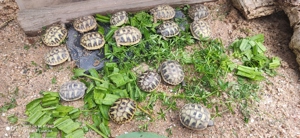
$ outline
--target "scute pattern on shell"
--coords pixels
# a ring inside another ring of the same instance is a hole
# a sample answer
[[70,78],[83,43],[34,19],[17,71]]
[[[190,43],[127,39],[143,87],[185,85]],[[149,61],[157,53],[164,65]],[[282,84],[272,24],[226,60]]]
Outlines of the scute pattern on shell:
[[113,105],[111,107],[109,111],[109,115],[110,119],[114,121],[115,123],[119,124],[123,124],[130,121],[133,117],[136,110],[136,107],[137,105],[135,101],[129,98],[119,98],[119,99],[115,101]]
[[146,71],[140,75],[137,81],[137,84],[141,90],[148,92],[150,92],[156,89],[159,85],[161,81],[161,78],[159,74],[153,71],[148,70]]
[[165,61],[161,64],[159,68],[159,72],[160,72],[163,79],[166,83],[173,85],[177,85],[181,83],[184,79],[184,74],[182,66],[176,61],[172,60],[168,60],[170,61]]
[[49,65],[57,65],[62,63],[68,60],[70,56],[69,57],[69,53],[68,50],[64,47],[65,48],[59,47],[51,49],[47,54],[46,52],[44,59],[45,59],[45,63]]
[[196,20],[190,24],[190,29],[194,38],[199,40],[201,35],[203,36],[201,37],[210,37],[211,33],[210,27],[209,26],[207,22],[199,20]]
[[200,130],[204,129],[208,127],[211,120],[210,119],[210,114],[208,110],[200,105],[201,104],[186,104],[181,108],[179,116],[180,118],[181,123],[186,127],[193,130]]
[[194,20],[205,19],[207,16],[208,18],[209,12],[209,11],[207,7],[205,5],[201,4],[197,4],[192,6],[191,7],[188,11],[188,14],[190,18]]
[[158,28],[157,32],[161,34],[162,35],[165,40],[166,38],[167,37],[172,37],[178,35],[180,31],[180,29],[178,25],[178,24],[173,21],[166,21],[164,22],[158,26]]
[[59,94],[61,99],[63,99],[65,101],[72,101],[77,100],[83,97],[85,93],[86,88],[87,88],[84,83],[77,81],[70,81],[65,83],[60,87],[60,89]]
[[153,16],[154,23],[158,22],[156,21],[159,20],[167,20],[171,19],[175,17],[175,9],[172,7],[168,5],[159,5],[150,10],[150,12]]
[[142,37],[142,35],[140,31],[140,29],[139,31],[136,27],[130,26],[125,26],[120,28],[114,32],[114,37],[116,41],[117,45],[118,46],[122,45],[124,46],[128,46],[133,45],[139,43]]
[[66,38],[67,34],[67,30],[64,26],[60,25],[56,25],[49,27],[45,32],[45,33],[42,38],[43,43],[48,46],[56,46],[60,45],[61,42]]
[[73,23],[74,29],[81,33],[87,32],[89,31],[97,28],[97,24],[96,19],[92,16],[88,15],[90,16],[83,16],[76,19],[75,19]]
[[82,36],[80,40],[80,44],[88,50],[94,50],[99,49],[103,47],[105,43],[105,40],[103,35],[97,32],[89,32],[91,33],[87,33]]
[[118,12],[112,15],[110,20],[110,24],[114,26],[121,26],[127,22],[128,22],[128,16],[126,12],[127,11],[122,11]]

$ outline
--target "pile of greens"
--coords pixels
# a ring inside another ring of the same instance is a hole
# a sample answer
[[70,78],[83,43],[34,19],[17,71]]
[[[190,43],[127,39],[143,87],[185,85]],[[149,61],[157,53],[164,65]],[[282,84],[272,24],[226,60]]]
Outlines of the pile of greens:
[[[263,45],[264,38],[262,34],[247,38],[239,39],[235,41],[230,45],[229,49],[225,49],[220,39],[201,38],[201,41],[195,41],[190,32],[188,24],[183,24],[186,31],[181,31],[179,36],[176,36],[167,40],[162,39],[162,36],[156,33],[156,27],[162,22],[152,23],[152,16],[147,13],[142,11],[135,14],[130,14],[128,25],[136,27],[142,32],[143,38],[138,44],[128,47],[117,47],[116,43],[112,37],[114,32],[119,27],[112,27],[106,32],[104,28],[100,26],[98,32],[104,34],[107,42],[104,47],[105,54],[105,58],[112,62],[106,62],[103,70],[97,71],[93,69],[89,69],[89,74],[85,74],[83,69],[74,69],[74,75],[71,79],[77,79],[85,83],[88,88],[84,97],[84,107],[80,108],[76,108],[68,106],[63,106],[59,101],[59,96],[57,92],[42,92],[42,97],[28,103],[26,107],[27,122],[37,128],[37,132],[31,133],[30,137],[42,137],[43,132],[48,137],[55,137],[59,134],[63,137],[69,138],[74,137],[83,137],[85,133],[91,129],[103,137],[110,137],[109,119],[108,110],[115,100],[122,97],[128,97],[140,103],[144,103],[136,114],[136,119],[147,119],[146,116],[151,117],[151,121],[158,119],[164,119],[168,110],[176,110],[179,108],[176,104],[176,100],[184,100],[185,102],[200,103],[209,108],[214,108],[213,118],[217,117],[228,111],[234,112],[238,108],[244,116],[244,120],[247,122],[250,116],[249,108],[252,102],[260,100],[257,92],[260,86],[255,82],[265,80],[264,74],[275,75],[275,69],[280,66],[280,61],[278,57],[269,58],[263,53],[267,50]],[[187,85],[183,87],[180,85],[173,87],[171,92],[156,92],[147,93],[140,90],[136,84],[136,74],[132,72],[132,68],[144,62],[149,65],[152,69],[156,69],[163,60],[177,60],[183,65],[185,72],[185,80]],[[95,16],[97,21],[103,23],[109,23],[109,16],[105,16],[97,14]],[[160,111],[154,111],[153,108],[158,99],[163,103]],[[148,125],[152,125],[148,122],[143,125],[139,126],[140,130],[147,131]],[[227,79],[230,73],[236,75],[234,80]],[[189,21],[189,19],[183,20],[174,20],[180,24],[184,21]],[[234,58],[239,59],[241,63],[232,62]],[[167,128],[168,135],[172,135],[172,130]],[[118,59],[119,63],[114,63],[112,59]],[[91,118],[92,122],[81,121]],[[184,7],[184,14],[188,8]],[[226,54],[232,51],[232,55]],[[227,94],[226,98],[222,97]]]

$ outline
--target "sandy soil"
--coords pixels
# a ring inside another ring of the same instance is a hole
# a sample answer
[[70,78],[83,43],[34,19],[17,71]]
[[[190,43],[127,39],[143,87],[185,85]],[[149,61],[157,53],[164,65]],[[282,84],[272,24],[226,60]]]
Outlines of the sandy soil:
[[[178,113],[173,111],[167,113],[166,120],[158,120],[154,122],[149,122],[148,131],[158,133],[167,136],[169,135],[165,130],[170,128],[173,134],[168,137],[178,138],[191,137],[195,138],[200,137],[281,137],[300,137],[300,111],[299,92],[300,88],[299,81],[299,73],[298,66],[295,60],[295,56],[288,47],[289,42],[293,32],[289,26],[289,22],[287,16],[283,12],[279,12],[272,15],[251,20],[245,20],[239,12],[226,0],[220,0],[217,2],[206,4],[211,11],[211,15],[208,20],[211,26],[214,38],[221,38],[226,47],[237,38],[262,33],[266,36],[264,45],[267,47],[269,56],[279,56],[282,60],[282,65],[278,70],[278,76],[268,78],[266,83],[261,83],[262,88],[259,93],[262,100],[258,103],[254,103],[251,113],[251,117],[249,123],[245,124],[240,113],[237,109],[234,114],[226,113],[221,117],[215,118],[215,126],[203,131],[192,131],[185,128],[181,125],[178,117]],[[10,99],[15,98],[18,106],[4,113],[0,117],[0,137],[28,137],[30,132],[36,131],[24,122],[26,118],[24,112],[26,104],[39,96],[39,91],[48,90],[58,91],[59,86],[64,82],[69,80],[72,75],[71,69],[75,66],[71,61],[48,69],[43,60],[44,53],[51,49],[42,44],[40,40],[40,36],[34,37],[27,37],[22,30],[16,20],[12,20],[6,27],[0,29],[0,103],[0,107],[6,102],[10,102]],[[16,14],[18,8],[15,2],[7,1],[0,1],[0,24]],[[111,124],[112,135],[114,136],[133,131],[139,130],[138,126],[147,123],[144,121],[133,121],[124,125],[119,125]],[[14,114],[19,118],[19,122],[14,125],[10,124],[7,120],[7,116]],[[88,132],[87,137],[100,137],[93,132]],[[157,103],[154,109],[159,109],[161,103]],[[57,83],[53,85],[52,80],[55,76]],[[78,101],[74,105],[82,105],[82,102]],[[184,103],[178,103],[181,107]]]

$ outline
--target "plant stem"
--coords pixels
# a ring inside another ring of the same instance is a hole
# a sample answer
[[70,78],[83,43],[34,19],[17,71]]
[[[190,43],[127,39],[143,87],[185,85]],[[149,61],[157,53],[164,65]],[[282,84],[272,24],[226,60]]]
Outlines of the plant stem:
[[98,129],[91,125],[86,122],[86,125],[92,129],[93,130],[100,135],[105,138],[109,138],[107,136],[98,130]]

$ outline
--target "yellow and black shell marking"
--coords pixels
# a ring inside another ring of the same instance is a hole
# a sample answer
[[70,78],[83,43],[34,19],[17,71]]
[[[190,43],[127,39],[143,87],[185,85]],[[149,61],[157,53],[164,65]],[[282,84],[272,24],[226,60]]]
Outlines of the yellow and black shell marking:
[[209,26],[207,22],[205,21],[200,20],[197,20],[193,21],[190,25],[190,29],[192,34],[194,38],[200,40],[201,36],[205,38],[206,37],[210,37],[211,35],[211,31]]
[[154,91],[159,85],[161,81],[161,79],[160,75],[156,72],[148,70],[146,71],[140,75],[137,81],[137,84],[140,89],[144,91],[149,92]]
[[209,14],[209,10],[208,9],[205,5],[201,4],[197,4],[192,6],[191,7],[188,11],[188,14],[190,18],[194,20],[198,20],[207,18]]
[[70,56],[68,50],[64,47],[58,47],[51,49],[47,54],[46,52],[44,59],[45,59],[45,63],[52,66],[60,64],[70,59]]
[[140,29],[139,31],[136,27],[130,26],[125,26],[120,28],[114,32],[114,37],[117,44],[117,46],[123,45],[124,46],[128,46],[133,45],[139,43],[142,37],[142,35],[140,31]]
[[214,125],[213,121],[211,120],[210,119],[210,114],[208,110],[204,107],[199,104],[187,104],[183,106],[180,111],[179,116],[181,123],[186,127],[193,130],[202,130],[208,127],[210,127]]
[[118,124],[123,124],[128,122],[131,121],[134,116],[136,110],[137,104],[135,101],[129,98],[119,98],[119,99],[114,102],[114,103],[110,108],[109,112],[109,116],[111,120]]
[[113,26],[121,26],[126,23],[128,22],[128,16],[126,12],[127,11],[122,11],[118,12],[112,15],[110,19],[110,24]]
[[83,97],[85,93],[85,91],[87,88],[84,83],[77,81],[70,81],[65,83],[60,87],[60,89],[59,94],[61,99],[63,99],[65,101],[74,101],[79,99]]
[[184,81],[184,72],[182,67],[177,61],[171,60],[167,60],[169,61],[164,61],[160,66],[158,70],[162,77],[165,82],[172,85],[177,85]]
[[90,33],[86,33],[81,37],[80,42],[81,45],[88,50],[94,50],[99,49],[103,47],[105,43],[105,40],[103,35],[97,32],[88,32]]
[[178,35],[180,33],[180,29],[178,25],[178,24],[173,21],[166,21],[164,22],[158,26],[157,33],[160,33],[165,40],[168,37],[172,37]]
[[67,35],[67,29],[62,25],[55,25],[53,26],[52,26],[47,29],[46,29],[45,33],[42,37],[42,40],[45,45],[50,46],[59,46],[61,42],[63,42]]
[[175,9],[172,7],[168,5],[159,5],[150,10],[150,12],[153,16],[153,20],[155,24],[156,23],[158,19],[159,20],[169,20],[175,17]]
[[88,15],[90,16],[83,16],[76,19],[75,19],[73,23],[74,29],[81,33],[87,32],[89,31],[97,28],[97,24],[96,19],[92,16]]

